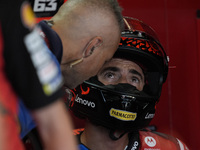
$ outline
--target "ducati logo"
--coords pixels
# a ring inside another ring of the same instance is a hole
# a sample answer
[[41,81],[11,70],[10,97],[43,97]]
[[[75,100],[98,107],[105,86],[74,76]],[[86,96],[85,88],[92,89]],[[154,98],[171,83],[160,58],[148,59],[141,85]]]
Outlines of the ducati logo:
[[144,137],[146,138],[144,139],[146,144],[150,147],[154,147],[156,145],[156,141],[153,137],[147,136],[148,137]]

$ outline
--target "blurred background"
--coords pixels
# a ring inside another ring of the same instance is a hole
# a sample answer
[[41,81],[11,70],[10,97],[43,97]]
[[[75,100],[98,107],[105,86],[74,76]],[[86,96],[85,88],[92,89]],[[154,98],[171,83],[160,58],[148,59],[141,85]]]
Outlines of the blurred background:
[[[166,52],[170,59],[169,66],[169,72],[167,80],[163,87],[163,89],[160,101],[157,106],[157,112],[151,124],[157,127],[157,131],[173,135],[173,136],[177,137],[186,143],[191,150],[195,150],[200,149],[200,145],[198,142],[200,134],[199,126],[200,128],[200,11],[200,0],[127,0],[118,0],[123,9],[123,15],[133,17],[141,20],[152,27],[156,32]],[[40,6],[40,2],[45,3],[43,0],[32,0],[32,5],[39,21],[42,19],[49,19],[66,0],[55,0],[59,4],[52,10],[42,10]],[[81,127],[82,123],[76,120],[74,121],[76,127]]]
[[199,139],[200,133],[199,126],[200,128],[200,14],[197,9],[200,9],[200,0],[137,0],[139,1],[131,0],[119,0],[120,4],[124,8],[123,15],[137,18],[149,25],[155,30],[166,52],[170,59],[169,66],[169,72],[167,80],[163,87],[163,89],[160,101],[157,106],[157,112],[151,124],[156,126],[158,131],[173,135],[174,136],[179,138],[185,142],[191,150],[195,150],[200,149]]

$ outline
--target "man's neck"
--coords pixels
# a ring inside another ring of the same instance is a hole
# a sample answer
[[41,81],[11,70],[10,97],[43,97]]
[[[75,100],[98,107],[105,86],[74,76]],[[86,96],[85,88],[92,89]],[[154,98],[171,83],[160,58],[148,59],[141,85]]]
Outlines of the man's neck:
[[[105,128],[100,126],[96,126],[88,122],[87,121],[85,128],[85,129],[80,138],[81,143],[88,147],[89,149],[94,150],[124,150],[124,149],[128,144],[128,134],[126,134],[119,139],[115,141],[110,138],[109,135],[109,130]],[[120,132],[119,134],[121,134]]]

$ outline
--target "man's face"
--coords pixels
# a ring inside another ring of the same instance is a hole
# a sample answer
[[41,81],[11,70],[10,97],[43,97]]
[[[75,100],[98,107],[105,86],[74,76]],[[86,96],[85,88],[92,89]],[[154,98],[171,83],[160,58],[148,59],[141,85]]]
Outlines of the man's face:
[[[97,74],[104,64],[108,61],[110,61],[117,49],[119,45],[121,34],[120,36],[120,32],[116,32],[111,35],[106,37],[107,38],[103,40],[102,46],[95,48],[91,56],[86,59],[84,59],[82,63],[78,66],[77,67],[81,68],[79,76],[82,78],[82,82],[79,83],[81,83],[85,80],[86,80],[93,76],[97,75]],[[115,37],[112,37],[113,36]]]
[[107,45],[103,46],[103,48],[100,47],[100,48],[95,49],[91,56],[84,58],[83,61],[76,65],[72,68],[66,67],[61,65],[62,72],[65,80],[65,86],[71,89],[75,88],[76,87],[84,81],[88,79],[93,76],[97,75],[98,72],[106,62],[110,60],[117,49],[120,39],[120,34],[116,34],[115,38],[112,39]]
[[126,83],[130,84],[134,86],[140,91],[142,91],[145,84],[144,79],[144,75],[142,69],[135,63],[131,61],[123,59],[115,58],[114,58],[109,61],[110,62],[105,63],[105,64],[99,72],[97,76],[98,76],[98,80],[104,84],[105,85],[113,84],[113,85],[121,83]]

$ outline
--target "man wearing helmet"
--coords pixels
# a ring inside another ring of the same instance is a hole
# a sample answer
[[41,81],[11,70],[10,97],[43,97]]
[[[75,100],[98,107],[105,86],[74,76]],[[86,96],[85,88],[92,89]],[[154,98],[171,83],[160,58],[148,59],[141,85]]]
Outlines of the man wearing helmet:
[[168,64],[167,57],[153,30],[142,22],[132,18],[124,17],[125,29],[122,33],[120,45],[113,58],[105,64],[96,76],[89,79],[72,91],[71,100],[69,103],[70,109],[74,114],[80,118],[86,118],[84,131],[78,135],[80,149],[85,150],[89,149],[94,150],[112,150],[137,150],[141,149],[162,150],[172,150],[179,149],[183,150],[188,149],[184,143],[173,137],[164,134],[152,132],[145,129],[153,118],[155,113],[155,107],[160,97],[162,85],[166,81],[168,70]]

